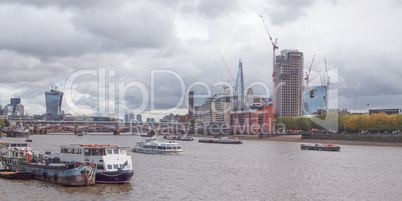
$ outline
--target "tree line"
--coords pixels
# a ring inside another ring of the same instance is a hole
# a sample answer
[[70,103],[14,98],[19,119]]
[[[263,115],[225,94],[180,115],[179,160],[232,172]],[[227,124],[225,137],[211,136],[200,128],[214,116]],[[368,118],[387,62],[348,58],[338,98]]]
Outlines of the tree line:
[[[389,131],[402,130],[402,114],[396,114],[388,115],[385,113],[368,114],[356,115],[347,115],[343,114],[339,115],[336,113],[328,113],[314,116],[314,117],[322,120],[331,119],[328,123],[337,124],[332,126],[338,126],[338,131],[343,132],[375,131]],[[274,122],[275,128],[283,128],[289,130],[294,130],[311,131],[312,129],[316,129],[321,131],[326,129],[314,121],[314,118],[298,117],[277,117]]]

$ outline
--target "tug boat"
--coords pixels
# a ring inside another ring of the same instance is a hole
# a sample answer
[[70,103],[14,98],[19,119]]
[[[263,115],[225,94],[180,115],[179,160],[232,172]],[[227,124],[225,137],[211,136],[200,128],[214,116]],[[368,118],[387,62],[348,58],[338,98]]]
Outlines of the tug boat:
[[332,144],[326,144],[316,143],[318,144],[309,145],[301,144],[301,149],[304,150],[310,150],[327,151],[340,151],[340,147],[336,145]]
[[133,149],[134,152],[144,153],[155,154],[181,154],[183,151],[182,146],[177,143],[174,141],[163,142],[159,142],[157,138],[150,138],[152,139],[147,139],[144,141],[137,141]]
[[118,147],[114,145],[90,144],[72,144],[68,145],[64,145],[60,146],[60,154],[59,152],[60,161],[67,164],[74,163],[78,162],[87,165],[91,164],[96,170],[96,178],[95,182],[103,184],[121,184],[130,182],[132,178],[134,173],[132,163],[131,156],[127,155],[127,147]]

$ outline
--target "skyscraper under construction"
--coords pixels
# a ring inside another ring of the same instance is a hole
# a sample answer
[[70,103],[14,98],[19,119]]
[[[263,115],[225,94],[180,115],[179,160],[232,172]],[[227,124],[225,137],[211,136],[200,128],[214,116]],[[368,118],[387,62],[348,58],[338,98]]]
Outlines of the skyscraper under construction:
[[303,53],[296,50],[283,50],[280,55],[276,56],[275,75],[275,85],[277,89],[275,92],[276,94],[275,99],[275,114],[279,116],[290,117],[297,117],[302,116],[302,103],[303,81]]

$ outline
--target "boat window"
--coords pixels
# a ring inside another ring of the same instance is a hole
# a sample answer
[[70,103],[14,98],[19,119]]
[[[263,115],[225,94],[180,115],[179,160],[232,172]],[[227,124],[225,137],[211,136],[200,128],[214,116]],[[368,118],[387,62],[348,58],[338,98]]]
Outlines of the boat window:
[[177,149],[181,149],[181,146],[177,146]]
[[27,144],[22,144],[22,147],[27,147]]
[[120,149],[120,153],[125,155],[126,154],[126,150],[124,149]]
[[16,144],[10,144],[11,147],[16,147]]
[[118,164],[113,164],[113,168],[116,169],[118,169],[119,165],[118,167]]
[[111,149],[107,149],[107,153],[108,155],[112,154],[112,150]]
[[162,146],[158,146],[158,149],[162,149]]
[[90,149],[86,149],[88,148],[84,149],[84,155],[89,155],[90,153]]
[[115,154],[119,154],[119,153],[118,149],[113,149],[113,153]]
[[62,153],[68,153],[68,149],[67,148],[63,148],[62,151]]
[[82,154],[82,150],[80,149],[78,149],[76,153],[77,154]]
[[167,146],[168,151],[170,149],[172,148],[169,146]]
[[74,154],[75,154],[75,149],[71,149],[71,153]]
[[100,150],[98,149],[93,149],[94,153],[93,151],[93,155],[100,155]]
[[111,164],[108,164],[107,167],[109,169],[113,169]]
[[98,164],[97,167],[98,170],[104,170],[104,168],[103,164]]

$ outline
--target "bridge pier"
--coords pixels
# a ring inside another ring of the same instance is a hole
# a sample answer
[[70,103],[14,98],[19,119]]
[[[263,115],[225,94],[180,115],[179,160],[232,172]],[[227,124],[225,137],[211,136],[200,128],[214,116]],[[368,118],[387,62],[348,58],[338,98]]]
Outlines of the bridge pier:
[[79,132],[78,125],[75,125],[74,131],[74,135],[77,135]]
[[113,135],[120,135],[120,131],[118,123],[116,126],[116,130],[114,132],[113,130]]

